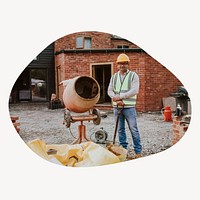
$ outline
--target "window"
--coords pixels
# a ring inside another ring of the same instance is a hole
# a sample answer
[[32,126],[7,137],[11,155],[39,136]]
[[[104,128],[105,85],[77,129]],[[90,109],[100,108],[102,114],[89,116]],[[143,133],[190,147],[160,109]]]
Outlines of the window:
[[91,39],[90,37],[86,37],[85,39],[84,37],[84,49],[88,49],[92,48],[92,44]]
[[121,49],[128,48],[130,47],[127,45],[118,45],[117,48],[123,48]]
[[83,37],[77,37],[76,40],[76,48],[83,48]]
[[76,48],[81,48],[88,49],[92,48],[92,44],[91,37],[85,37],[79,36],[81,37],[77,37],[76,40]]

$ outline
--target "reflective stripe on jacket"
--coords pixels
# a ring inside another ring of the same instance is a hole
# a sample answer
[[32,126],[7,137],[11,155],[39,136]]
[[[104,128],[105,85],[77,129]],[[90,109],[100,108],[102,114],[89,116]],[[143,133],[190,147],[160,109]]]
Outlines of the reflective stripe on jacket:
[[[135,72],[129,71],[125,76],[123,80],[121,80],[120,73],[118,72],[113,75],[112,83],[113,85],[113,90],[115,94],[120,94],[128,92],[131,88]],[[135,107],[136,103],[137,95],[135,95],[126,99],[123,99],[123,103],[126,105],[123,107]],[[113,106],[117,106],[116,102],[113,102]]]

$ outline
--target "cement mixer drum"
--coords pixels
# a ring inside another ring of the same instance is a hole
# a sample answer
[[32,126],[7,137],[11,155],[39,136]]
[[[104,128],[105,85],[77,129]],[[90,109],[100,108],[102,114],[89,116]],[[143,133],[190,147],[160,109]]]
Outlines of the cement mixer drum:
[[100,88],[98,82],[93,78],[89,76],[78,76],[70,80],[65,89],[63,93],[63,101],[66,109],[78,113],[82,113],[87,111],[93,107],[98,101],[100,97]]

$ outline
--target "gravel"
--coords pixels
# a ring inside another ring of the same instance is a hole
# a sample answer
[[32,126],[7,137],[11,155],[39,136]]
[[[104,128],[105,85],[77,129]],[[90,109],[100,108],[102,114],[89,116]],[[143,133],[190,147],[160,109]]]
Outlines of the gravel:
[[[77,136],[78,125],[80,125],[80,122],[71,123],[70,129],[66,127],[63,123],[64,109],[62,108],[53,110],[48,108],[48,103],[36,103],[22,102],[24,103],[9,104],[10,116],[19,116],[20,130],[19,135],[26,143],[31,140],[38,139],[44,140],[48,144],[62,144],[66,143],[69,144],[73,142]],[[172,122],[167,122],[163,121],[163,117],[161,112],[149,112],[145,113],[137,113],[137,122],[141,137],[141,142],[143,147],[143,151],[142,155],[146,156],[160,152],[167,149],[173,145],[172,142],[173,137],[172,128]],[[101,111],[102,116],[100,125],[94,125],[93,122],[83,122],[86,128],[87,137],[94,141],[95,141],[94,133],[102,127],[108,134],[107,142],[113,141],[113,137],[115,126],[114,118],[112,111]],[[126,126],[129,145],[129,150],[130,154],[134,154],[131,135],[127,127]],[[78,114],[71,112],[71,116]],[[116,137],[116,143],[118,140]]]

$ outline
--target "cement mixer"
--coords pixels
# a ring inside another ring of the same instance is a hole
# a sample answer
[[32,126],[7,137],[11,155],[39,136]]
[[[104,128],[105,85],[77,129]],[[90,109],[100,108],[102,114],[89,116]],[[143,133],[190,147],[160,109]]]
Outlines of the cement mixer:
[[[83,138],[87,141],[89,140],[86,136],[86,128],[84,124],[83,126],[83,121],[89,121],[87,122],[93,121],[94,125],[99,125],[101,120],[100,113],[98,109],[93,108],[94,106],[98,101],[100,97],[100,88],[98,82],[93,78],[89,76],[78,76],[74,78],[69,80],[68,81],[63,93],[63,102],[65,106],[64,117],[64,122],[67,128],[69,128],[71,124],[75,122],[80,121],[81,125],[78,126],[78,131],[79,135],[78,139],[73,142],[73,144],[76,143],[81,143]],[[84,113],[88,111],[90,113],[87,115],[83,115],[85,114],[73,116],[71,115],[71,111],[77,113]]]
[[67,85],[63,93],[63,101],[66,109],[78,113],[82,113],[87,111],[93,107],[98,101],[100,97],[100,88],[98,83],[94,78],[87,76],[79,76],[69,80]]

